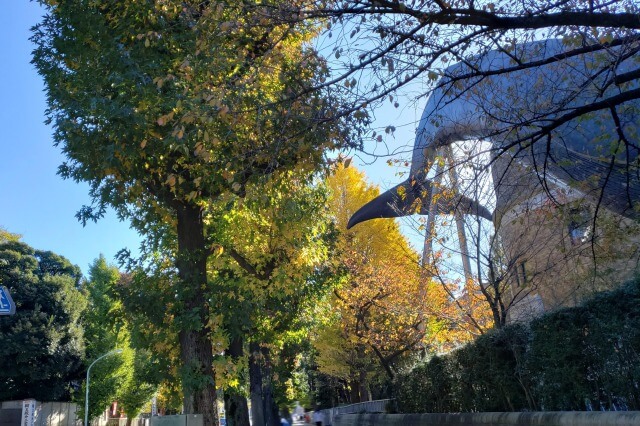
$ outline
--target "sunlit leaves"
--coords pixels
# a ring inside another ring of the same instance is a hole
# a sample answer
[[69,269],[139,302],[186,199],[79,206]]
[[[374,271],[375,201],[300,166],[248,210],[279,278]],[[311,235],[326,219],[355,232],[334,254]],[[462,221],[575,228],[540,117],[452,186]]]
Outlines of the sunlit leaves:
[[[422,278],[417,255],[404,239],[396,223],[386,220],[375,220],[347,231],[346,224],[351,215],[363,204],[378,195],[379,191],[366,183],[362,174],[353,167],[346,168],[339,162],[327,180],[331,193],[329,208],[341,233],[338,243],[339,256],[335,260],[336,268],[344,274],[341,284],[335,291],[335,298],[331,301],[336,321],[322,329],[315,345],[319,352],[319,364],[330,374],[348,374],[356,378],[363,367],[357,360],[366,355],[377,361],[387,374],[391,375],[402,363],[403,357],[428,344],[439,322],[428,315],[441,291],[431,283]],[[330,338],[333,343],[322,342],[323,338]]]

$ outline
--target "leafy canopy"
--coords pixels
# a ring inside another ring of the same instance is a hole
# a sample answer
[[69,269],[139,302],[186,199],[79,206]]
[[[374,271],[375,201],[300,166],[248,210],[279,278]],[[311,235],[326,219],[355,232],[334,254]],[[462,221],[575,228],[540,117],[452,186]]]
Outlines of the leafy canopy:
[[13,239],[0,241],[0,284],[8,288],[16,305],[16,315],[0,317],[0,381],[4,384],[0,390],[0,400],[14,400],[33,398],[43,401],[63,401],[68,399],[81,380],[83,374],[84,344],[81,317],[87,305],[86,296],[78,288],[81,276],[79,267],[70,264],[68,260],[51,252],[36,250],[26,244]]

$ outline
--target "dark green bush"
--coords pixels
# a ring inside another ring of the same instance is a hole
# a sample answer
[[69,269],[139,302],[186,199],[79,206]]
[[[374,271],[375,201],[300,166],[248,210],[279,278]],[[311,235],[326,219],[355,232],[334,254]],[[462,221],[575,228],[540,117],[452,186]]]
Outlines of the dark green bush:
[[400,379],[396,381],[396,397],[399,412],[442,412],[450,408],[453,402],[452,375],[452,371],[450,367],[448,358],[435,356],[426,363],[416,366],[410,373],[400,376]]
[[447,355],[434,357],[427,362],[417,366],[410,372],[397,377],[394,383],[399,412],[521,411],[529,410],[640,410],[640,282],[636,280],[616,290],[602,293],[578,307],[563,309],[535,320],[528,326],[514,324],[483,335],[474,342]]

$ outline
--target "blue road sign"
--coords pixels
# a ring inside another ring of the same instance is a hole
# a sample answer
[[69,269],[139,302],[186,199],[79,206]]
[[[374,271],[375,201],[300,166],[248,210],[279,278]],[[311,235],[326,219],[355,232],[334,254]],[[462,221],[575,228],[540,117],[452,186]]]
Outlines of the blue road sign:
[[11,315],[15,314],[15,305],[8,290],[5,286],[0,286],[0,315]]

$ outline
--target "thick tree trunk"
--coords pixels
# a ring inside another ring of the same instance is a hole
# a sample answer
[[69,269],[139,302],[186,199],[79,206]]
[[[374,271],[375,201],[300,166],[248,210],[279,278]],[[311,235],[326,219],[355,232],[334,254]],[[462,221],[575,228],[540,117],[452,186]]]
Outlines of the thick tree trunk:
[[251,341],[249,348],[250,352],[249,363],[250,389],[250,396],[252,409],[251,410],[252,426],[265,426],[265,411],[263,403],[264,402],[262,388],[262,370],[260,366],[262,356],[259,345],[260,344]]
[[279,410],[274,397],[272,378],[271,358],[271,354],[268,348],[264,347],[262,348],[263,362],[261,365],[262,369],[263,390],[265,413],[265,421],[267,426],[280,426],[280,421]]
[[198,413],[203,415],[203,426],[218,426],[218,418],[212,348],[209,336],[209,313],[204,290],[207,284],[206,273],[206,263],[208,252],[204,237],[204,226],[201,215],[201,210],[198,206],[181,204],[176,207],[177,220],[178,251],[176,265],[181,284],[178,293],[183,309],[182,328],[179,333],[182,367],[184,413]]
[[280,418],[277,405],[273,395],[273,389],[271,380],[270,355],[268,348],[261,348],[259,343],[251,342],[250,347],[249,372],[250,376],[250,387],[253,425],[272,426],[280,426]]
[[371,400],[371,398],[368,385],[367,375],[366,371],[360,371],[359,376],[359,390],[360,402],[367,402]]
[[[225,391],[225,406],[227,426],[250,426],[248,407],[246,397],[236,392],[232,389]],[[243,347],[243,341],[242,337],[238,336],[232,339],[229,348],[228,353],[235,362],[242,357],[244,352]]]

